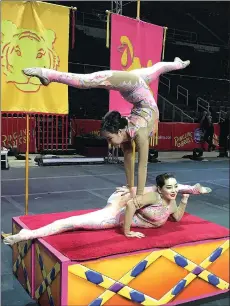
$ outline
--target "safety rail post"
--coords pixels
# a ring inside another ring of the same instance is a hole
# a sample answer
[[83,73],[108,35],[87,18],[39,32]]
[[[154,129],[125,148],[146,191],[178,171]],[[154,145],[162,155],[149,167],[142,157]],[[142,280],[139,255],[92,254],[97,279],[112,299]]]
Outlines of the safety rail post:
[[185,97],[186,101],[186,106],[188,106],[188,100],[189,94],[188,89],[187,89],[184,87],[180,85],[177,85],[177,101],[179,97],[180,96]]

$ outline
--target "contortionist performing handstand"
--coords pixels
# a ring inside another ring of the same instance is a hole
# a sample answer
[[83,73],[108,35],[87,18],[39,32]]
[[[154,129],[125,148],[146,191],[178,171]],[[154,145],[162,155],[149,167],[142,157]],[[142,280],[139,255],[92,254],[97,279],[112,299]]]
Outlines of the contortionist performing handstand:
[[[43,237],[60,233],[71,230],[83,229],[88,230],[95,230],[108,229],[122,226],[123,228],[125,236],[143,238],[144,234],[130,230],[131,226],[141,228],[155,228],[164,225],[170,216],[175,221],[180,221],[184,214],[187,203],[188,202],[189,194],[202,194],[211,192],[211,188],[203,187],[199,184],[192,186],[178,184],[174,176],[166,173],[156,177],[156,186],[149,187],[145,188],[143,198],[143,206],[149,205],[144,208],[137,206],[134,199],[130,201],[130,195],[128,192],[125,196],[121,196],[121,194],[128,190],[126,188],[120,188],[110,196],[105,207],[102,209],[82,215],[75,216],[64,219],[58,220],[46,226],[33,230],[22,229],[18,234],[9,236],[4,239],[4,243],[12,245],[20,241]],[[176,200],[177,194],[178,192],[182,193],[182,199],[177,207]],[[137,208],[140,209],[135,213]]]
[[31,77],[38,77],[43,85],[47,85],[52,82],[57,82],[81,89],[100,88],[119,91],[123,98],[134,105],[129,117],[125,118],[118,112],[109,112],[104,118],[102,125],[102,135],[106,137],[109,143],[115,146],[121,145],[124,153],[124,163],[127,181],[127,185],[130,190],[131,195],[134,197],[133,189],[134,185],[133,179],[134,175],[134,169],[132,159],[132,139],[135,142],[138,154],[138,175],[136,196],[139,202],[143,201],[140,195],[143,195],[144,189],[146,183],[149,143],[149,138],[157,128],[159,116],[158,108],[150,89],[149,84],[158,78],[161,74],[175,70],[183,69],[189,65],[190,61],[183,61],[179,58],[175,58],[174,62],[161,62],[157,63],[151,67],[129,71],[102,71],[89,74],[76,74],[60,72],[44,68],[28,68],[23,70],[24,74]]

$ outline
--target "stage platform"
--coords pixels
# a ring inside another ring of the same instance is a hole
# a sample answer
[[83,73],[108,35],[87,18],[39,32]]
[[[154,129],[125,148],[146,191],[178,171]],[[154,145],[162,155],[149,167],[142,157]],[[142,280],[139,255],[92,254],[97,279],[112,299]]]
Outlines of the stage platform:
[[[88,305],[92,306],[109,305],[165,305],[175,305],[225,293],[229,290],[229,229],[186,213],[180,222],[172,222],[168,221],[164,227],[156,229],[141,229],[147,237],[142,239],[133,239],[124,237],[118,229],[95,231],[79,231],[69,232],[32,241],[23,242],[13,246],[13,273],[30,296],[42,306],[76,306]],[[74,211],[70,212],[25,216],[13,218],[13,233],[17,233],[22,228],[36,229],[56,220],[85,213],[90,211]]]

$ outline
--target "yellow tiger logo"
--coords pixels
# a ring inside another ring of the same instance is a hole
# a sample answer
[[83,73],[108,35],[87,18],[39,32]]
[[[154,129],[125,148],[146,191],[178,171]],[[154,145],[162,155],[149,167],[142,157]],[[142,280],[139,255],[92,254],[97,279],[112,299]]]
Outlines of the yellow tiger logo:
[[[122,51],[121,60],[121,64],[124,70],[126,71],[130,71],[136,69],[140,69],[144,67],[141,63],[141,62],[140,58],[135,56],[134,52],[134,48],[132,43],[130,39],[126,36],[121,36],[120,39],[121,47],[120,45],[118,49],[121,53]],[[153,65],[151,60],[148,60],[146,67],[150,67]]]
[[41,84],[38,78],[33,77],[29,77],[23,74],[22,69],[30,67],[42,67],[57,70],[60,64],[60,60],[54,48],[56,38],[56,34],[51,30],[45,30],[41,33],[28,29],[19,28],[12,22],[7,20],[3,20],[1,26],[1,61],[2,71],[6,78],[6,83],[13,83],[20,91],[33,93],[39,91]]

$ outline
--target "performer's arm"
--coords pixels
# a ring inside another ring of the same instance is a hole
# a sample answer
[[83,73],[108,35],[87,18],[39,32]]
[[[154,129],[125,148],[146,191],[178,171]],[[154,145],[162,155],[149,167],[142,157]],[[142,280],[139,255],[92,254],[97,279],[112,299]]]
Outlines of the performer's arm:
[[123,143],[122,146],[121,145],[124,155],[124,165],[126,176],[127,183],[127,187],[130,189],[134,187],[134,162],[132,156],[133,158],[133,152],[132,143],[130,142],[125,142],[127,143]]
[[177,207],[176,201],[174,201],[172,208],[172,212],[171,216],[175,222],[176,220],[177,222],[181,220],[184,214],[187,204],[189,196],[189,194],[184,194],[183,193],[182,198],[179,205]]
[[[133,217],[136,211],[137,210],[146,206],[156,204],[157,200],[157,194],[154,192],[150,192],[143,195],[138,197],[139,198],[134,198],[129,201],[128,202],[126,206],[125,216],[124,221],[124,233],[127,237],[129,235],[130,231],[130,229]],[[140,198],[140,202],[139,200]]]
[[135,142],[137,147],[138,155],[138,166],[137,185],[137,190],[136,194],[139,195],[143,195],[147,177],[148,153],[149,155],[149,140],[147,128],[140,128],[135,138]]

